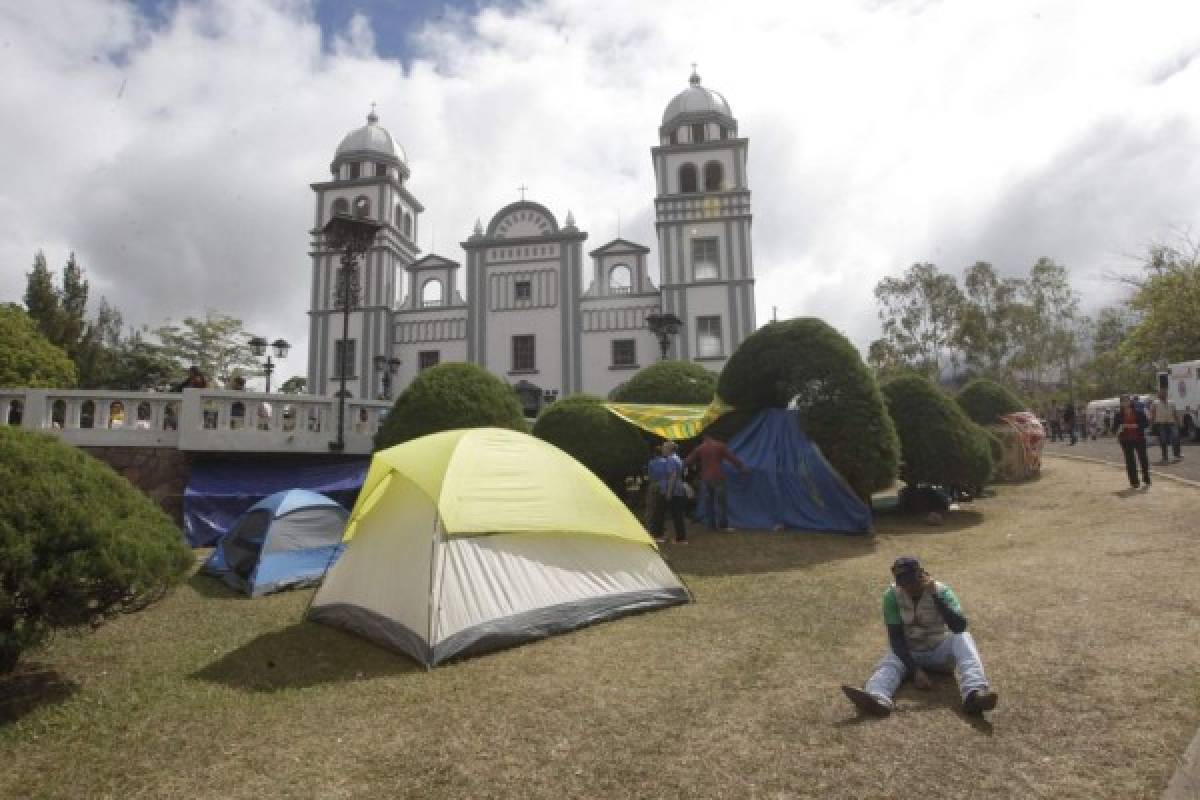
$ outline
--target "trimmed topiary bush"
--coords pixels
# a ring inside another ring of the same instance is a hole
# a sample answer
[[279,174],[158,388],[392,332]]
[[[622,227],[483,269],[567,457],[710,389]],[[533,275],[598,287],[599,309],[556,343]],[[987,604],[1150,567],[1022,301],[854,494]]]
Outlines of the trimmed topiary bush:
[[903,456],[899,475],[909,486],[930,485],[975,489],[984,485],[990,478],[993,467],[993,447],[999,442],[985,430],[970,420],[956,403],[923,376],[905,376],[888,382],[881,388],[899,436]]
[[466,363],[445,363],[422,371],[399,396],[374,438],[375,449],[379,450],[432,433],[460,428],[497,427],[529,432],[514,390],[506,383],[478,365]]
[[648,456],[648,447],[638,430],[605,409],[601,397],[585,394],[577,394],[554,403],[543,410],[533,428],[533,435],[553,444],[579,461],[611,487],[623,487],[624,477],[639,473]]
[[871,493],[890,486],[895,478],[899,455],[899,444],[878,386],[855,347],[844,336],[823,321],[813,318],[800,318],[766,324],[744,341],[731,357],[718,380],[718,395],[742,411],[796,404],[803,429],[860,497],[867,499]]
[[55,629],[74,628],[92,623],[104,615],[137,610],[156,600],[186,575],[194,560],[177,527],[159,508],[107,465],[52,436],[0,426],[0,590],[0,673],[12,670],[22,651],[37,643]]
[[614,402],[691,405],[708,405],[716,393],[717,375],[694,362],[673,360],[657,362],[640,370],[628,381],[615,388],[610,396]]
[[975,379],[968,383],[956,396],[956,402],[973,421],[980,425],[989,425],[998,422],[1001,415],[1025,410],[1029,407],[1016,394],[1006,387],[990,379]]
[[24,309],[14,304],[0,304],[0,386],[15,387],[65,388],[75,386],[77,379],[77,369],[66,353],[43,336],[36,324]]

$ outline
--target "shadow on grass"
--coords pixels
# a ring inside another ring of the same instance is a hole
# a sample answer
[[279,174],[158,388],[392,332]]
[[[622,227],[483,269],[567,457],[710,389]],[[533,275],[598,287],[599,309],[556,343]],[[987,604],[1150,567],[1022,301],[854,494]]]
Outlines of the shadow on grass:
[[[963,711],[961,699],[954,676],[930,673],[933,685],[927,690],[919,690],[912,686],[911,682],[906,682],[896,697],[896,709],[890,717],[902,717],[906,714],[953,711],[960,720],[975,730],[987,736],[993,735],[993,725],[985,716],[968,714]],[[851,709],[852,715],[837,721],[834,725],[841,728],[856,726],[872,722],[883,722],[879,718]]]
[[1139,488],[1129,487],[1124,489],[1113,491],[1112,494],[1117,497],[1126,498],[1139,495],[1143,493],[1143,490]]
[[720,576],[758,574],[803,569],[838,560],[868,555],[874,552],[876,546],[874,536],[794,531],[769,532],[740,530],[730,533],[709,531],[701,526],[689,525],[689,544],[668,543],[660,546],[660,550],[672,568],[687,576]]
[[926,521],[926,514],[919,512],[905,512],[899,511],[877,514],[875,518],[875,534],[934,534],[961,531],[976,527],[984,523],[986,518],[982,512],[969,509],[961,509],[947,512],[942,515],[941,524],[931,524]]
[[383,649],[364,640],[327,626],[309,622],[301,622],[284,629],[263,634],[194,673],[190,677],[248,691],[265,692],[363,680],[377,677],[425,671],[418,664],[403,656]]
[[237,598],[246,599],[247,595],[237,591],[230,587],[218,578],[197,571],[189,579],[187,583],[198,594],[204,597],[218,599],[226,599]]
[[54,669],[33,662],[19,664],[13,672],[7,675],[0,675],[0,727],[10,724],[41,707],[63,702],[79,690],[79,684],[64,677]]

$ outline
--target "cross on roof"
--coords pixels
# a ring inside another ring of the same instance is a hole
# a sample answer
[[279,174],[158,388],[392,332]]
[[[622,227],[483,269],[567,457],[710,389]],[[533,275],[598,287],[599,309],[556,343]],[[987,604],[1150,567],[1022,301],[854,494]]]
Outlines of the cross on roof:
[[526,185],[522,184],[521,186],[517,187],[521,194],[521,200],[524,201],[525,199],[525,192],[529,189]]
[[376,111],[376,102],[372,101],[370,104],[372,112]]

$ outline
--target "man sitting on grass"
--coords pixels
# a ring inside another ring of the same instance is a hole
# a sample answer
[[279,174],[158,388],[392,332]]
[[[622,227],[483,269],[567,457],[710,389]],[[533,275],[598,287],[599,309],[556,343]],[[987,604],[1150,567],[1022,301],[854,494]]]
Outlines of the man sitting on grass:
[[894,582],[883,594],[883,614],[888,633],[890,648],[863,689],[842,685],[842,690],[858,709],[874,716],[886,716],[894,709],[893,696],[904,679],[910,676],[918,689],[929,689],[930,681],[926,671],[947,672],[952,663],[956,668],[964,712],[978,715],[996,707],[998,695],[989,689],[982,663],[971,634],[966,632],[967,622],[957,598],[948,586],[932,579],[915,557],[905,556],[896,559],[892,567]]

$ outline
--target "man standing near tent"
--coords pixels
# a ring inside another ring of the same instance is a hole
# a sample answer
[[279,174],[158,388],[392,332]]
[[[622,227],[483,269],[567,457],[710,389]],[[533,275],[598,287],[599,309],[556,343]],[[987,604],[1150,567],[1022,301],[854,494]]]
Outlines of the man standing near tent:
[[701,479],[706,489],[708,508],[708,523],[710,528],[731,531],[728,520],[728,499],[722,463],[727,461],[733,464],[743,473],[747,471],[746,465],[722,442],[709,435],[705,435],[702,442],[687,458],[686,465],[691,467],[697,460],[700,464]]
[[930,681],[926,671],[945,671],[951,662],[956,668],[964,712],[977,715],[995,708],[999,696],[989,688],[980,657],[971,634],[966,632],[967,622],[957,598],[948,586],[931,578],[915,557],[903,556],[896,559],[892,567],[894,582],[883,594],[883,612],[890,648],[863,689],[845,685],[840,688],[859,710],[875,716],[887,716],[894,708],[893,696],[904,679],[910,676],[918,689],[929,689]]
[[684,517],[686,506],[686,491],[684,481],[684,464],[676,453],[677,446],[674,441],[667,440],[661,445],[662,463],[657,471],[662,497],[655,511],[652,527],[652,534],[658,543],[664,543],[665,516],[669,510],[674,526],[677,544],[687,544],[687,535]]

